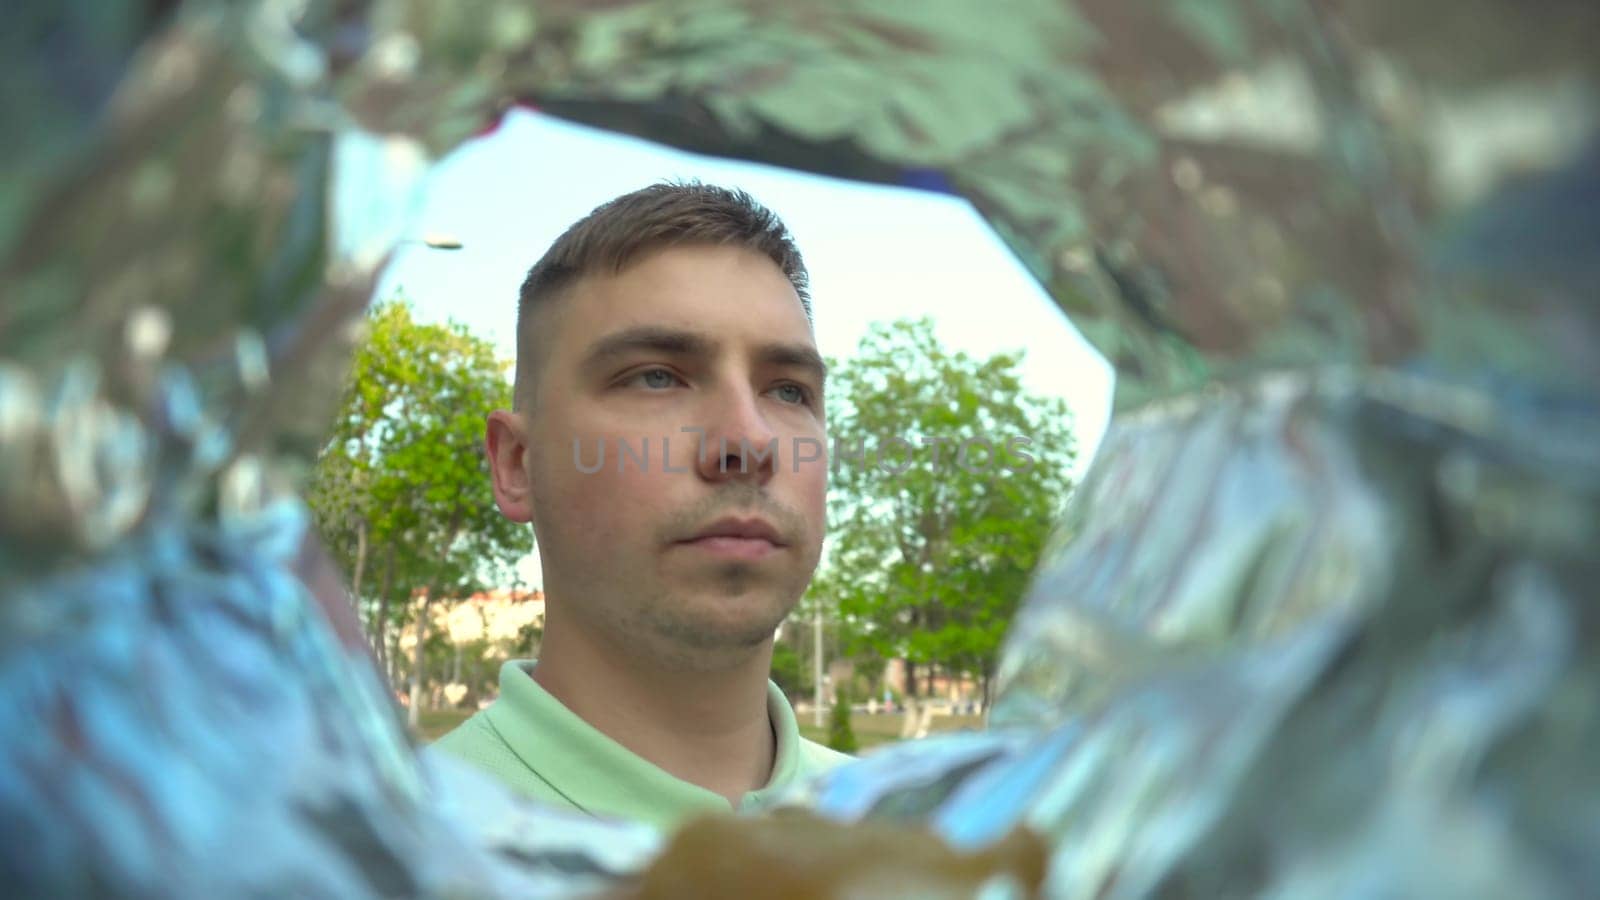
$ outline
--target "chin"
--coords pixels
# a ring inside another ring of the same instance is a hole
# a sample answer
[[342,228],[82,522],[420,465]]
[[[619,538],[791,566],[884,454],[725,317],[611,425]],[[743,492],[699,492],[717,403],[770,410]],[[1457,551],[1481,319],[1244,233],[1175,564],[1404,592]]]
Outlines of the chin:
[[657,619],[654,629],[658,635],[684,648],[699,651],[730,651],[741,652],[753,650],[772,640],[778,626],[786,616],[791,605],[773,607],[759,612],[750,609],[730,610],[725,608],[695,610],[679,608],[679,614]]
[[722,619],[705,622],[704,634],[710,639],[729,647],[754,648],[772,639],[778,626],[788,614],[784,609],[767,615],[742,617],[736,621]]

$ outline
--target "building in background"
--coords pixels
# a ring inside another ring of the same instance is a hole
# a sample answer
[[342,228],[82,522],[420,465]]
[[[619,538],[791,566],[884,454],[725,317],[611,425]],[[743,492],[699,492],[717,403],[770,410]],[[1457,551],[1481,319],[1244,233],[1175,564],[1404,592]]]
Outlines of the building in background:
[[[428,635],[441,637],[449,652],[444,658],[430,650],[424,680],[430,708],[486,705],[496,693],[499,668],[508,659],[536,657],[543,630],[545,608],[543,591],[500,587],[455,600],[446,598],[429,605]],[[399,638],[400,660],[411,661],[417,639],[414,619],[403,627]],[[413,595],[413,609],[420,609],[426,592],[420,590]]]

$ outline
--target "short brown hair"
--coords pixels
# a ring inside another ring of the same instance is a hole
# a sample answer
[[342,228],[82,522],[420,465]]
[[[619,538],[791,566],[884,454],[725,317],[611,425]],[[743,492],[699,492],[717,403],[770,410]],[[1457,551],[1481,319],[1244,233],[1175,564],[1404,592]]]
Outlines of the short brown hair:
[[536,307],[587,275],[598,273],[617,274],[647,252],[678,245],[738,246],[761,254],[772,260],[792,283],[808,319],[812,316],[807,269],[789,231],[779,218],[744,191],[693,182],[655,184],[616,198],[600,206],[567,229],[528,272],[519,292],[517,331],[518,353],[514,402],[519,409],[531,402],[533,345],[532,320]]

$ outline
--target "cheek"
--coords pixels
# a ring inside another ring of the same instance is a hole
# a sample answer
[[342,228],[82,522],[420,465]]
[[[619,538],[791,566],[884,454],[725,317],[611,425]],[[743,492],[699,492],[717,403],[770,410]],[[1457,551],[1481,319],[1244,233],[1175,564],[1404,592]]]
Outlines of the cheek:
[[795,502],[802,514],[810,521],[814,523],[820,533],[826,510],[826,501],[829,471],[826,458],[815,462],[805,462],[798,465],[798,470],[790,475],[793,480],[795,495]]
[[659,445],[652,445],[646,467],[640,465],[637,455],[624,457],[619,468],[619,448],[616,438],[606,438],[604,460],[600,464],[599,438],[585,438],[575,461],[571,443],[540,456],[534,478],[536,502],[546,506],[542,519],[576,543],[585,544],[626,542],[633,543],[649,539],[669,504],[671,476],[663,476]]

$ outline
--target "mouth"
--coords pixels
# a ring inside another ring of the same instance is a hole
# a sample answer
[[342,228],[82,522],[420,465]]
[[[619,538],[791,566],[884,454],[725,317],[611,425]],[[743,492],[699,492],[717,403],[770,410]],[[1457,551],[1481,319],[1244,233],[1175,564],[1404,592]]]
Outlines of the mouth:
[[776,552],[787,545],[774,525],[761,518],[723,518],[701,529],[689,538],[677,543],[682,546],[721,558],[743,560],[757,560]]

